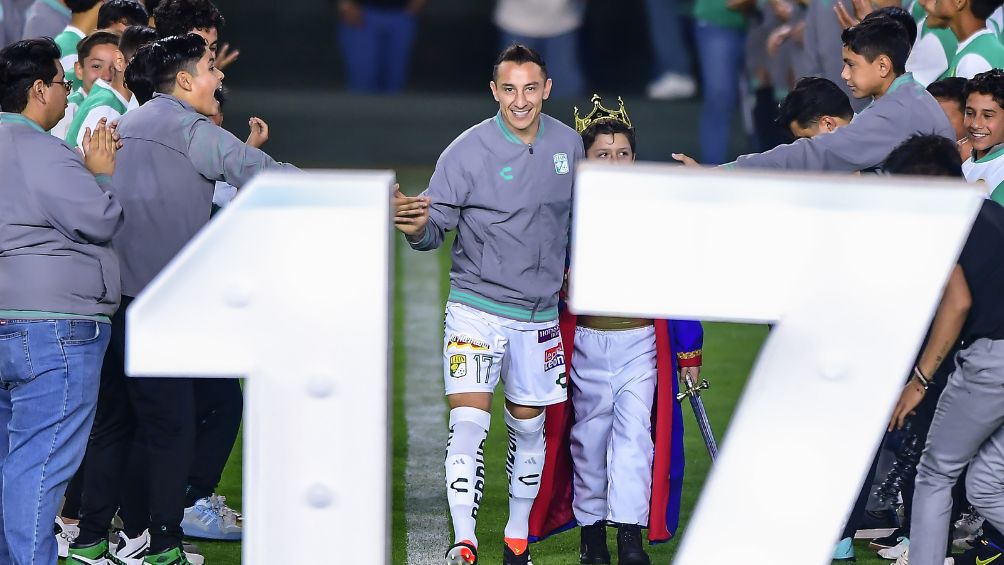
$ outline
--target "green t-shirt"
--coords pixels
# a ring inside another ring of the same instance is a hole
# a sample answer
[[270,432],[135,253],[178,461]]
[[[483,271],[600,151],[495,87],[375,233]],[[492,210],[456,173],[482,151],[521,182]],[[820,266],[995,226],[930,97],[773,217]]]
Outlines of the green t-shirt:
[[971,157],[964,162],[962,168],[966,180],[971,183],[984,186],[989,197],[999,203],[1004,204],[1004,147],[998,146],[988,154],[978,159]]
[[78,59],[77,47],[79,43],[85,36],[82,31],[72,26],[67,26],[64,31],[57,35],[54,40],[60,50],[60,62],[64,70],[65,80],[74,82],[77,87],[77,79],[74,69],[74,64]]
[[960,43],[953,59],[945,76],[950,77],[960,77],[971,79],[977,74],[996,68],[999,69],[1004,68],[1004,48],[997,36],[989,29],[984,29]]
[[78,146],[85,128],[89,128],[93,130],[99,120],[103,117],[107,117],[109,124],[126,113],[128,102],[109,85],[100,79],[94,83],[89,94],[79,106],[67,131],[65,140],[67,144],[74,148]]
[[744,29],[747,24],[745,14],[739,11],[729,9],[727,6],[727,0],[695,0],[693,17],[698,20],[699,26],[702,22],[721,27],[740,29]]

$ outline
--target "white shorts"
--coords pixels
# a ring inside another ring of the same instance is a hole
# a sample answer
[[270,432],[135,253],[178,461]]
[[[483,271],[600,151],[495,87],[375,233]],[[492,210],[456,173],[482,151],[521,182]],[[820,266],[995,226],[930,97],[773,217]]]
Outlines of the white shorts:
[[493,393],[499,381],[503,380],[505,397],[513,403],[528,406],[545,406],[566,401],[568,381],[558,322],[527,322],[512,320],[489,314],[459,303],[449,302],[446,308],[444,346],[444,378],[446,395],[474,392]]

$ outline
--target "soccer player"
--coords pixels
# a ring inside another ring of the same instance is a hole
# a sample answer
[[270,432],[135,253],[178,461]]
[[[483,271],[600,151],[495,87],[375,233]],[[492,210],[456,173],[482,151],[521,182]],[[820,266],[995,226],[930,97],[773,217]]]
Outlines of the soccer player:
[[575,166],[583,155],[580,136],[559,121],[541,113],[552,86],[545,64],[537,52],[519,44],[506,48],[497,59],[490,85],[499,113],[464,132],[442,153],[425,194],[417,198],[395,193],[396,225],[415,250],[431,250],[441,246],[446,231],[457,230],[451,272],[451,288],[446,311],[444,346],[444,377],[446,394],[451,408],[446,459],[446,487],[456,542],[446,553],[447,564],[468,565],[477,562],[476,520],[484,488],[484,444],[489,428],[492,395],[500,379],[504,380],[505,420],[509,433],[509,519],[504,532],[504,564],[529,564],[528,517],[539,489],[544,460],[544,407],[567,400],[567,378],[557,320],[558,292],[563,282]]
[[[124,527],[116,553],[132,559],[145,552],[144,563],[159,565],[188,565],[192,562],[183,552],[181,523],[185,507],[185,494],[195,446],[196,409],[192,378],[130,379],[124,374],[124,345],[127,305],[209,220],[214,182],[221,179],[239,188],[263,170],[296,170],[247,145],[208,119],[220,110],[214,95],[224,76],[214,65],[214,57],[203,38],[195,33],[163,39],[139,49],[127,69],[127,84],[132,88],[132,76],[139,74],[156,86],[154,98],[120,119],[118,129],[123,145],[111,187],[124,208],[125,223],[112,243],[122,265],[123,305],[113,320],[113,338],[102,377],[101,397],[86,460],[83,508],[79,536],[70,549],[70,563],[101,563],[110,556],[106,532],[119,504]],[[127,456],[135,437],[141,471],[125,473]],[[124,478],[132,482],[120,498]],[[134,496],[145,487],[148,497]]]
[[[948,378],[937,404],[923,453],[917,468],[909,550],[899,559],[912,565],[940,565],[954,562],[944,555],[948,542],[952,489],[967,464],[966,488],[968,497],[978,512],[999,531],[1004,525],[1004,491],[999,480],[1004,472],[1004,412],[1000,408],[1004,399],[1004,375],[1001,337],[1004,330],[1004,306],[999,291],[1004,282],[1004,207],[988,199],[983,202],[960,256],[949,277],[935,315],[928,339],[894,410],[889,429],[900,428],[929,392],[934,373],[948,357],[949,350],[961,342],[962,350],[955,357],[955,369]],[[889,157],[885,169],[904,174],[938,174],[957,177],[961,175],[961,165],[953,145],[941,140],[922,139],[910,141]],[[970,557],[977,563],[988,564],[999,559],[1002,549],[982,544]]]
[[44,37],[54,37],[64,30],[71,20],[71,12],[64,0],[35,0],[26,12],[24,28],[21,37],[26,39]]
[[2,496],[0,519],[0,564],[54,564],[57,560],[57,545],[51,530],[64,490],[83,457],[95,409],[102,358],[111,336],[110,319],[119,306],[119,263],[109,243],[123,222],[121,205],[106,189],[115,167],[116,142],[103,122],[85,141],[89,153],[85,159],[45,132],[61,119],[69,86],[59,62],[59,49],[50,38],[19,41],[0,51],[0,150],[0,168],[5,176],[0,186],[0,225],[0,411],[0,461]]
[[[955,140],[955,134],[942,109],[930,94],[903,69],[910,49],[907,33],[900,24],[885,15],[866,19],[856,26],[847,29],[842,33],[844,66],[843,75],[855,98],[872,98],[873,103],[847,125],[827,135],[798,140],[763,153],[744,155],[724,166],[740,168],[771,168],[797,170],[812,170],[857,171],[874,169],[880,166],[890,151],[911,135],[933,133]],[[674,157],[688,165],[696,165],[695,161],[685,155],[675,153]]]
[[978,75],[967,84],[967,92],[965,114],[965,122],[972,147],[972,156],[961,165],[967,182],[985,184],[988,195],[995,201],[1004,203],[1004,121],[1004,71],[995,69]]
[[828,133],[848,124],[854,116],[850,101],[845,93],[835,84],[826,78],[816,77],[803,77],[797,81],[794,87],[779,105],[777,122],[788,129],[795,139],[814,137],[822,133]]
[[934,1],[924,4],[928,14],[927,22],[930,27],[950,29],[956,37],[958,45],[945,76],[954,77],[972,78],[977,74],[991,69],[1004,67],[1004,48],[996,35],[987,26],[987,20],[997,8],[1001,7],[1001,0],[964,0],[958,3]]
[[934,97],[945,112],[955,132],[961,158],[965,161],[971,156],[972,146],[968,137],[968,131],[965,125],[966,91],[967,80],[960,77],[947,77],[932,83],[927,88],[928,92]]
[[143,5],[133,0],[107,0],[100,8],[98,16],[98,29],[110,30],[120,33],[124,32],[127,27],[135,25],[146,26],[149,20],[149,15]]
[[96,80],[110,81],[112,76],[112,67],[115,55],[118,49],[119,38],[117,34],[105,31],[96,31],[83,40],[78,45],[78,59],[74,64],[74,71],[78,81],[74,85],[75,89],[68,98],[66,111],[63,119],[49,132],[63,140],[77,110],[86,98]]
[[[699,383],[703,331],[700,322],[581,316],[563,310],[562,325],[574,328],[564,343],[568,358],[574,421],[570,435],[574,492],[572,505],[575,521],[581,525],[580,562],[590,564],[611,563],[606,538],[606,523],[617,525],[618,562],[622,565],[647,565],[651,562],[643,547],[641,528],[649,527],[649,540],[665,542],[677,527],[684,465],[682,414],[674,401],[678,388],[675,367]],[[619,165],[633,165],[635,157],[635,134],[622,101],[617,112],[603,107],[599,96],[593,96],[594,109],[583,119],[575,112],[576,129],[581,135],[588,160]]]
[[75,68],[75,64],[78,60],[78,46],[81,41],[97,29],[97,20],[102,0],[66,0],[66,4],[72,13],[70,22],[64,30],[54,38],[59,47],[62,56],[60,60],[66,74],[67,80],[76,83],[77,79]]
[[196,33],[204,37],[217,58],[217,68],[224,69],[235,61],[241,55],[238,50],[231,51],[226,43],[220,44],[218,38],[225,25],[225,21],[222,15],[213,3],[209,0],[163,0],[153,12],[157,31],[164,37],[189,33]]
[[110,123],[114,122],[128,111],[139,107],[139,103],[125,83],[125,73],[128,63],[122,52],[116,46],[111,67],[111,81],[106,81],[99,78],[93,83],[90,93],[81,103],[73,118],[65,137],[67,144],[74,148],[79,146],[87,129],[93,129],[94,125],[103,119]]

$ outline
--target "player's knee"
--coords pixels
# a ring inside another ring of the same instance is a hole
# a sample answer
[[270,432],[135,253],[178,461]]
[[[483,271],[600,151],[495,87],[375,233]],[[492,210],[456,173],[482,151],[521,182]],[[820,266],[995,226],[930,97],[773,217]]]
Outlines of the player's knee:
[[506,410],[509,415],[518,420],[531,420],[543,414],[545,408],[538,407],[519,405],[506,400]]

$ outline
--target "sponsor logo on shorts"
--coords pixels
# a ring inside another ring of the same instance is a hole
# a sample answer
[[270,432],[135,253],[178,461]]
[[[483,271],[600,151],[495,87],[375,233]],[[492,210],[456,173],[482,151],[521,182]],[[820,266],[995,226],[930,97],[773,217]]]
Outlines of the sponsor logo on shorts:
[[558,325],[540,330],[538,330],[538,343],[544,343],[552,340],[560,336],[560,329]]
[[563,367],[565,363],[563,348],[561,343],[552,348],[546,349],[544,357],[544,372],[548,371],[557,367]]
[[486,351],[490,350],[490,346],[486,341],[466,335],[459,335],[455,334],[448,339],[447,349],[468,349],[472,351]]
[[454,378],[461,378],[467,375],[467,360],[465,355],[461,354],[457,354],[455,355],[451,355],[449,359],[450,367],[450,375]]
[[566,372],[562,371],[557,378],[555,382],[559,386],[564,390],[566,390],[568,385],[568,380]]

